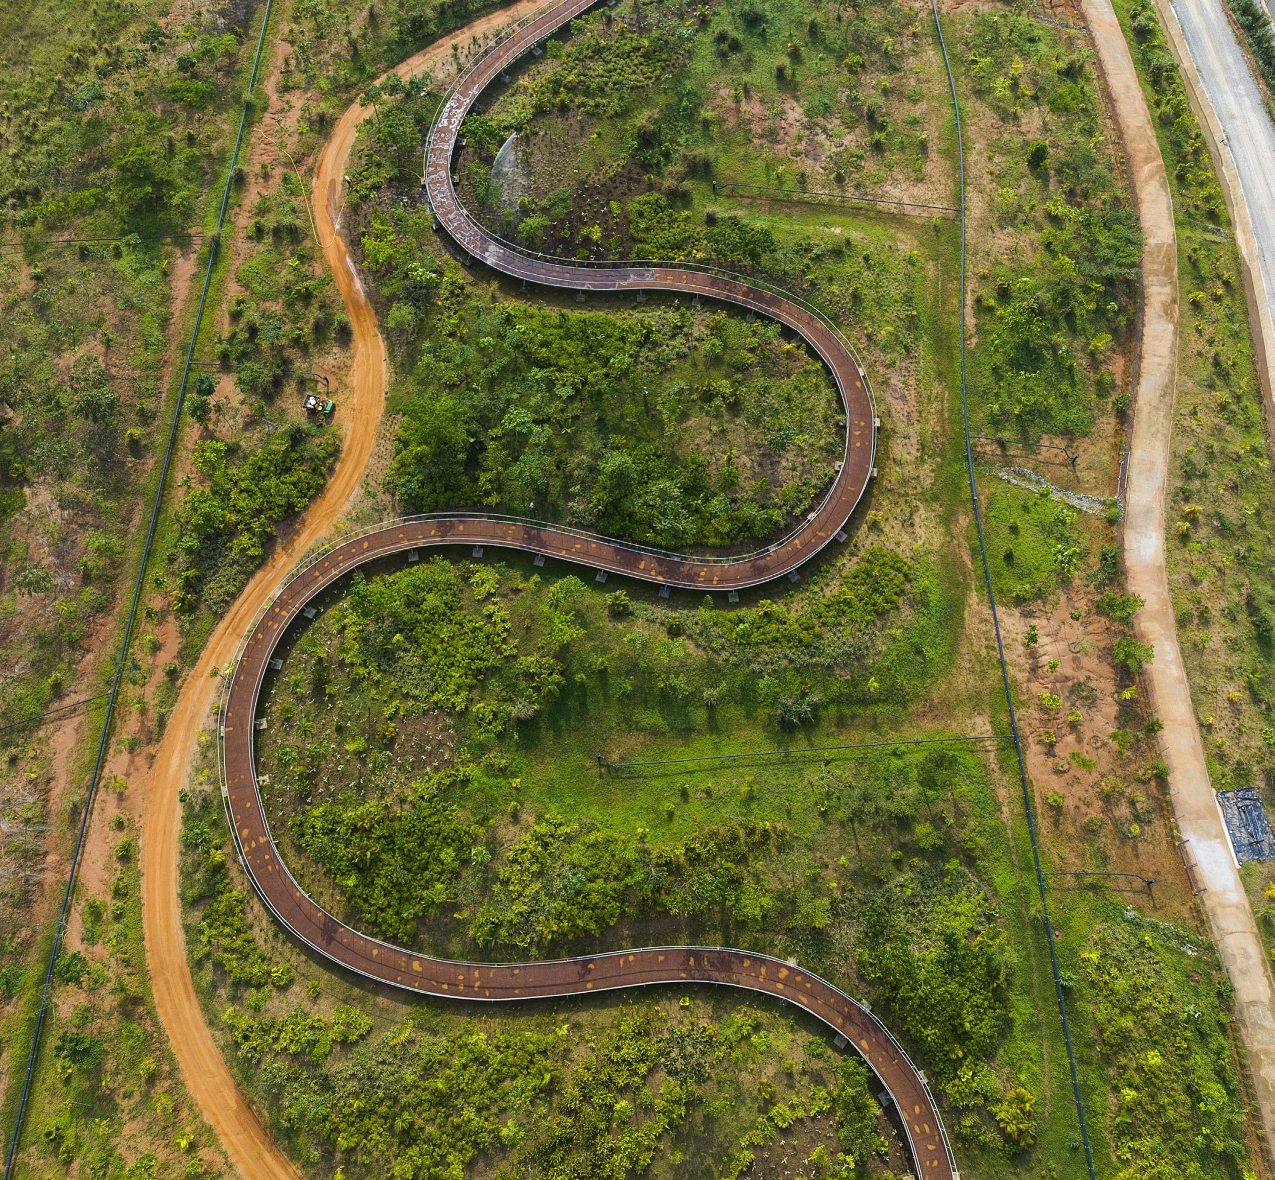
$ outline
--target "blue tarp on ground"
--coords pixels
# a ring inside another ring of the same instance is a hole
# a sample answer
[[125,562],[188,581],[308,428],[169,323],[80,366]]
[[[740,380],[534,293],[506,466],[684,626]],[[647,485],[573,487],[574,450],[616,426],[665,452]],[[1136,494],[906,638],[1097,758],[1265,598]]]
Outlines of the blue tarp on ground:
[[1236,856],[1240,863],[1255,860],[1275,860],[1275,836],[1258,792],[1255,788],[1244,788],[1238,790],[1219,792],[1218,797]]

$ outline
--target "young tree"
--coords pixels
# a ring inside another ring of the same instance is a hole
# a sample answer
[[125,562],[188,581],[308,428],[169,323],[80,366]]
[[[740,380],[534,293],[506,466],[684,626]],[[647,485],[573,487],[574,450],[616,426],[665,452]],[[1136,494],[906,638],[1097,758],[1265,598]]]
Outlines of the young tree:
[[187,399],[187,409],[193,419],[202,426],[206,425],[211,415],[212,406],[211,397],[215,389],[215,383],[209,374],[200,374],[194,382]]
[[169,152],[168,126],[157,113],[146,113],[134,118],[115,151],[115,174],[112,196],[122,215],[127,219],[160,212],[181,202],[180,183]]
[[443,397],[434,402],[417,406],[401,427],[397,455],[391,466],[389,480],[408,510],[425,512],[456,505],[465,498],[468,488],[466,469],[471,443],[469,418],[465,410],[453,397]]

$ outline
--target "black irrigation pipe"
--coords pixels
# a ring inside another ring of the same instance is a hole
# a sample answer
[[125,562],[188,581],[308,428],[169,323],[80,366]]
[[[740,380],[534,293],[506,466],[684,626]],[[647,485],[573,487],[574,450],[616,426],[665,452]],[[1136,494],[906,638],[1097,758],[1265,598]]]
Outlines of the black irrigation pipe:
[[948,77],[955,121],[960,183],[960,358],[961,402],[968,480],[986,587],[994,630],[1002,682],[1014,744],[1044,923],[1082,1142],[1090,1180],[1097,1180],[1070,1030],[1065,998],[1048,904],[1037,831],[1021,736],[1019,732],[992,581],[979,501],[970,423],[966,355],[967,222],[965,164],[960,106],[955,79],[943,32],[936,0],[930,0],[936,30]]
[[45,712],[0,725],[0,733],[11,729],[29,725],[35,725],[58,714],[98,701],[109,696],[108,692],[61,705],[45,711]]
[[[203,235],[197,232],[150,235],[127,235],[115,237],[52,239],[33,243],[35,247],[59,245],[116,243],[132,239],[144,241],[189,240],[201,239]],[[20,241],[0,242],[0,249],[23,248],[27,245]]]
[[[796,188],[749,184],[734,182],[722,182],[720,187],[744,191],[755,191],[797,195],[847,201],[855,201],[881,205],[891,205],[925,210],[958,213],[960,208],[951,206],[919,203],[898,199],[875,197],[857,194],[842,194]],[[719,186],[715,180],[712,184],[715,192]]]
[[16,1155],[36,1064],[41,1034],[48,1008],[54,967],[60,950],[92,805],[107,753],[108,739],[136,616],[144,584],[144,577],[159,519],[166,480],[178,434],[185,393],[218,255],[218,247],[231,195],[239,153],[252,109],[252,100],[273,0],[265,0],[260,30],[238,128],[228,168],[200,296],[183,369],[130,604],[89,785],[43,985],[16,1118],[6,1158],[4,1180],[13,1180]]
[[1002,437],[977,434],[970,436],[972,440],[998,443],[1006,447],[1017,446],[1032,448],[1040,450],[1054,450],[1062,453],[1074,468],[1078,460],[1080,453],[1074,453],[1065,447],[1055,444],[1050,444],[1013,439]]
[[1057,870],[1055,871],[1045,871],[1043,875],[1049,877],[1058,876],[1079,877],[1083,878],[1094,877],[1115,877],[1135,879],[1144,884],[1149,890],[1158,880],[1137,873],[1116,871],[1091,871]]
[[874,749],[958,743],[975,743],[1013,740],[1013,734],[989,734],[939,738],[894,740],[783,749],[726,754],[710,754],[672,759],[607,762],[598,754],[599,764],[609,771],[643,767],[678,765],[708,761],[734,761],[758,758],[795,756],[828,752],[846,752]]

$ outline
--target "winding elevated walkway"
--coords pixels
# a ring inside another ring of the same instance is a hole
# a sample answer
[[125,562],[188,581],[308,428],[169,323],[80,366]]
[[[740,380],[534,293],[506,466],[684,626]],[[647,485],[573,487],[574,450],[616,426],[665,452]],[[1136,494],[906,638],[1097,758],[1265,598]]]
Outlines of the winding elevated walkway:
[[[597,0],[563,0],[521,23],[468,66],[436,115],[426,154],[425,191],[441,228],[473,258],[508,276],[543,286],[595,292],[652,291],[712,299],[770,317],[799,334],[826,364],[837,386],[846,418],[845,450],[837,475],[820,505],[789,536],[762,551],[725,562],[695,560],[673,555],[621,571],[647,580],[688,587],[719,585],[732,590],[757,585],[791,572],[835,539],[863,496],[873,474],[876,421],[870,389],[861,365],[843,335],[816,307],[794,295],[712,267],[619,261],[577,263],[536,254],[497,238],[474,219],[458,198],[450,169],[463,120],[483,92],[521,56],[594,4]],[[633,547],[598,538],[617,557]]]
[[223,792],[237,847],[255,888],[281,925],[315,953],[365,978],[423,995],[481,1002],[514,1002],[663,984],[710,983],[771,995],[799,1006],[852,1043],[880,1080],[897,1108],[917,1175],[924,1180],[956,1180],[955,1162],[936,1106],[923,1076],[888,1030],[866,1006],[794,963],[740,950],[705,947],[643,948],[550,961],[502,964],[447,961],[396,947],[362,934],[326,911],[304,892],[286,866],[273,840],[260,798],[253,738],[262,687],[277,646],[298,615],[314,613],[309,603],[340,578],[368,561],[437,546],[491,546],[541,554],[668,586],[724,590],[756,586],[794,572],[840,534],[871,478],[875,428],[870,392],[851,348],[831,324],[811,306],[730,275],[695,268],[621,263],[587,268],[524,253],[492,237],[469,216],[454,193],[450,165],[462,119],[485,88],[523,53],[589,7],[593,0],[564,0],[517,27],[467,68],[441,110],[428,144],[426,191],[441,225],[473,257],[506,274],[545,286],[605,291],[652,290],[704,296],[771,316],[800,334],[829,366],[847,412],[846,451],[836,479],[820,506],[787,538],[753,554],[721,559],[686,557],[528,521],[468,514],[415,517],[347,537],[297,570],[256,618],[229,678],[219,727]]

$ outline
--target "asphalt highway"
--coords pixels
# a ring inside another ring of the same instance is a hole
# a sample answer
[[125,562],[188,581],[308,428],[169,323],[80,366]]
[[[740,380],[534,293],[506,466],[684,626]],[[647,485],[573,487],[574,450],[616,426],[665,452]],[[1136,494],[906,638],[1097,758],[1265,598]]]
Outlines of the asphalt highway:
[[[1255,262],[1262,289],[1256,294],[1265,307],[1265,331],[1269,334],[1275,324],[1275,126],[1227,16],[1223,0],[1174,0],[1171,7],[1177,16],[1206,97],[1217,118],[1224,142],[1218,146],[1231,155],[1240,190],[1235,196],[1245,203],[1255,238]],[[1275,340],[1266,340],[1267,353],[1275,356]]]

